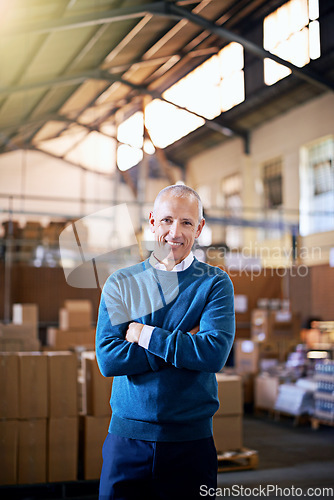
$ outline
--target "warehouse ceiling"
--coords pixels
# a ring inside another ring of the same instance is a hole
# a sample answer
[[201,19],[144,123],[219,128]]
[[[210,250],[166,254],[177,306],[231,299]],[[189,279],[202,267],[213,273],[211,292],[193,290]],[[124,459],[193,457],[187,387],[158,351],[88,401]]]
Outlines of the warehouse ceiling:
[[[147,99],[161,98],[164,91],[231,41],[240,42],[251,59],[261,60],[268,55],[261,46],[247,37],[251,29],[261,25],[265,16],[283,4],[283,0],[204,0],[200,1],[96,0],[12,0],[0,4],[1,49],[0,54],[0,154],[17,149],[40,150],[85,168],[86,154],[81,152],[81,158],[74,154],[80,144],[94,142],[97,136],[115,139],[115,124],[142,108]],[[334,53],[330,51],[301,69],[289,64],[293,74],[272,86],[263,86],[240,103],[212,120],[206,119],[204,125],[159,152],[163,162],[170,162],[183,167],[190,158],[204,150],[235,137],[243,137],[245,152],[249,152],[251,131],[267,121],[323,93],[334,90]]]

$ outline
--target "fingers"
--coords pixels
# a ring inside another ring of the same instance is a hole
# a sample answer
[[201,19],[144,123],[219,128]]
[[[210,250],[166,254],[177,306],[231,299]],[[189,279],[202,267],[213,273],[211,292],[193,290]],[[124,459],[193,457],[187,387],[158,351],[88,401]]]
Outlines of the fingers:
[[192,330],[191,329],[189,333],[191,333],[193,335],[200,331],[199,325],[195,326]]

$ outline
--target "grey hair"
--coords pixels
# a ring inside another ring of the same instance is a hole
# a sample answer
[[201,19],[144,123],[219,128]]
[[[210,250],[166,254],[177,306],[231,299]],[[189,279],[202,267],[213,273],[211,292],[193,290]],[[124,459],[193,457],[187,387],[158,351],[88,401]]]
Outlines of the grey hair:
[[153,212],[155,213],[159,202],[162,197],[166,194],[171,194],[176,197],[184,198],[186,197],[190,198],[194,198],[197,200],[198,208],[198,217],[199,223],[203,218],[203,206],[200,197],[196,191],[190,187],[186,185],[180,184],[172,185],[166,187],[159,192],[154,202]]

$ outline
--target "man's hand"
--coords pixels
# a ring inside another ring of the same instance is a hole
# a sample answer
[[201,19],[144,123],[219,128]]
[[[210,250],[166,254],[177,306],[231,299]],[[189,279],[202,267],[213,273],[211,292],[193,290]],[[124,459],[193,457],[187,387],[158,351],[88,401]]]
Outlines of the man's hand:
[[200,329],[198,324],[197,326],[196,326],[191,330],[188,332],[191,333],[193,335],[195,335]]
[[129,342],[134,343],[138,343],[140,335],[144,325],[139,323],[133,322],[131,322],[128,327],[125,337],[125,339]]

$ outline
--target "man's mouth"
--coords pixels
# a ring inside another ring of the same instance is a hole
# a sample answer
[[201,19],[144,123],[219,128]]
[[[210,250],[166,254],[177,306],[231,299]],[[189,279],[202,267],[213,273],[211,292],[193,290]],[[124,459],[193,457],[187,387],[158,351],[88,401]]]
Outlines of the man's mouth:
[[173,247],[177,247],[183,245],[183,243],[179,242],[166,241],[165,239],[166,243],[167,243],[171,246]]

